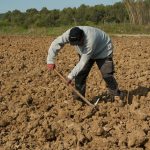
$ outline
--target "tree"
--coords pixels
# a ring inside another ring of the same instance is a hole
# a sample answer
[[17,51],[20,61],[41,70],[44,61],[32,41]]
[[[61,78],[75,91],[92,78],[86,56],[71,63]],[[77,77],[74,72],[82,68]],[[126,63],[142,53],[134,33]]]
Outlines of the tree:
[[73,23],[74,21],[76,25],[75,11],[77,10],[75,8],[71,9],[73,8],[64,8],[61,12],[60,18],[59,19],[59,23],[64,25],[68,25]]
[[36,21],[39,16],[39,12],[35,9],[31,8],[33,9],[30,9],[26,10],[26,12],[24,16],[25,16],[24,25],[25,27],[29,27],[34,26]]
[[85,24],[86,20],[86,11],[88,7],[89,6],[87,6],[83,4],[77,9],[75,16],[75,17],[77,24]]
[[45,15],[49,13],[49,10],[45,7],[43,7],[40,12],[41,14],[45,14]]
[[119,22],[126,22],[124,21],[128,20],[128,14],[123,3],[122,2],[118,2],[116,3],[115,3],[110,11],[112,15],[115,19],[115,22],[121,23]]
[[106,11],[105,13],[105,6],[103,5],[97,5],[91,8],[90,9],[89,14],[90,12],[89,17],[90,15],[90,21],[94,22],[96,24],[100,23],[98,22],[103,22]]
[[24,21],[24,17],[23,13],[22,13],[18,10],[14,10],[11,14],[11,21],[13,25],[17,25],[18,26],[22,25]]

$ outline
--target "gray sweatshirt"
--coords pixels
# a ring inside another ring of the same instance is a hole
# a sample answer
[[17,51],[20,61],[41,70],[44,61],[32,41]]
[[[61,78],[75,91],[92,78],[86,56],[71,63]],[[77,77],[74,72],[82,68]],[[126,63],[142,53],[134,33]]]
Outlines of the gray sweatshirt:
[[[105,32],[97,28],[86,26],[77,26],[84,31],[84,42],[83,46],[74,46],[81,57],[80,61],[77,64],[69,74],[68,77],[70,79],[74,79],[78,74],[84,67],[89,60],[90,59],[101,59],[105,58],[111,54],[113,50],[113,46],[110,38]],[[63,44],[69,43],[69,34],[71,29],[68,30],[60,36],[55,39],[52,43],[48,51],[47,62],[47,64],[54,64],[55,58],[60,49],[65,45]]]

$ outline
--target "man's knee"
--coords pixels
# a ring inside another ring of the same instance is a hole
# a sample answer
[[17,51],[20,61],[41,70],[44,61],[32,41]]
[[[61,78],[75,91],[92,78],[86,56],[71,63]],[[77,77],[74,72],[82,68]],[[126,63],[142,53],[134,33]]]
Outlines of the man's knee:
[[103,78],[107,78],[108,77],[113,76],[114,72],[114,66],[113,61],[108,59],[108,61],[107,59],[103,65],[102,64],[101,70],[100,68]]
[[102,72],[102,75],[104,79],[106,78],[110,78],[114,76],[114,72],[108,72],[110,73],[106,72]]

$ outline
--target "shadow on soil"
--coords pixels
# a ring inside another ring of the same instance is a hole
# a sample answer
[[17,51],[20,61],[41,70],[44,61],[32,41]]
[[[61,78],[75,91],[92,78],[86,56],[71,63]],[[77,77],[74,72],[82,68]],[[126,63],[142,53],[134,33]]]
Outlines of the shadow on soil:
[[[139,88],[130,91],[124,90],[123,91],[125,99],[128,99],[129,106],[130,104],[131,106],[133,99],[134,96],[138,96],[139,100],[141,97],[141,96],[145,96],[146,97],[148,93],[149,91],[150,93],[150,88],[145,87],[141,86],[137,87]],[[98,98],[100,98],[100,101],[98,102],[104,102],[102,101],[107,102],[112,102],[114,101],[112,97],[113,96],[111,96],[106,92],[107,93],[102,93],[104,94],[100,95],[93,97],[91,102],[94,103],[95,103]]]
[[129,93],[128,96],[128,100],[129,104],[132,104],[133,96],[138,96],[139,100],[141,97],[141,96],[145,96],[146,97],[148,93],[149,91],[150,93],[150,88],[145,87],[141,86],[140,86],[136,89],[132,90],[127,93]]

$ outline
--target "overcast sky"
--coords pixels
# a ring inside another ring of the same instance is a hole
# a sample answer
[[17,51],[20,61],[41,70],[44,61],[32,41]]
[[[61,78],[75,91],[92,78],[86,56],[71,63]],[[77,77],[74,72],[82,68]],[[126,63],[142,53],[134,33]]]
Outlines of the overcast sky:
[[28,9],[33,8],[37,8],[35,9],[40,10],[44,7],[46,7],[50,10],[57,9],[62,9],[68,7],[78,7],[82,4],[93,6],[99,4],[110,5],[120,1],[122,0],[0,0],[0,13],[4,13],[8,11],[11,11],[16,9],[21,11],[24,12]]

